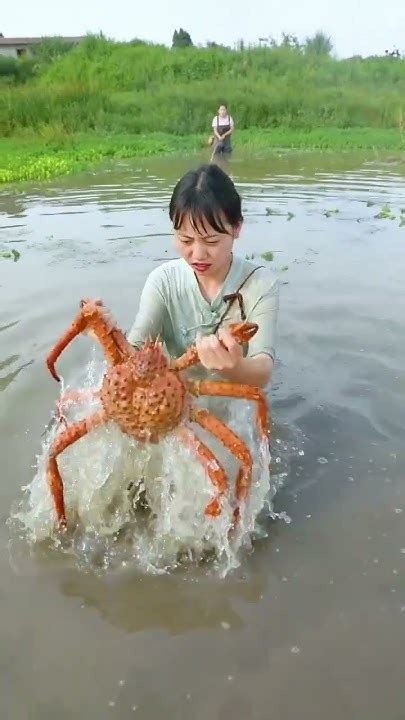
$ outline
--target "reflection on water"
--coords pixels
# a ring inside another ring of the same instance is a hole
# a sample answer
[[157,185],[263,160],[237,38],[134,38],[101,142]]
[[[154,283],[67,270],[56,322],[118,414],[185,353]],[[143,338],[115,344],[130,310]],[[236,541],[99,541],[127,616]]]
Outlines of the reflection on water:
[[[344,153],[323,155],[282,153],[266,158],[234,159],[229,168],[244,198],[245,227],[236,252],[257,256],[271,251],[282,284],[277,364],[272,395],[272,478],[281,487],[274,499],[276,510],[292,517],[291,524],[267,520],[268,537],[258,540],[237,571],[222,580],[206,574],[207,566],[183,568],[161,577],[137,574],[132,565],[102,576],[76,569],[69,553],[29,552],[23,540],[11,539],[3,522],[0,561],[2,582],[0,716],[6,718],[109,717],[154,719],[161,716],[221,720],[231,713],[235,720],[277,718],[400,720],[405,714],[402,685],[405,545],[404,527],[405,325],[405,222],[405,176],[403,160]],[[21,251],[20,262],[0,261],[0,454],[4,461],[0,504],[3,521],[35,473],[35,461],[57,392],[43,365],[46,353],[75,313],[81,296],[101,296],[125,329],[132,323],[144,279],[156,263],[174,256],[167,208],[172,186],[191,162],[171,159],[109,165],[101,172],[3,192],[0,201],[0,244]],[[63,357],[63,373],[71,377],[89,361],[89,339],[80,337]]]

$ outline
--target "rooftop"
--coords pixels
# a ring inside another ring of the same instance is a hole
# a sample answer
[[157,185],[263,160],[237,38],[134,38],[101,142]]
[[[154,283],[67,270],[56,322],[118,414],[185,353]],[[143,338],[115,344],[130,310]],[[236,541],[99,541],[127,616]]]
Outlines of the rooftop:
[[[0,46],[28,45],[31,45],[39,43],[42,41],[51,38],[45,37],[22,37],[6,38],[0,36]],[[76,43],[83,39],[83,36],[73,37],[66,37],[58,36],[58,39],[68,42]]]

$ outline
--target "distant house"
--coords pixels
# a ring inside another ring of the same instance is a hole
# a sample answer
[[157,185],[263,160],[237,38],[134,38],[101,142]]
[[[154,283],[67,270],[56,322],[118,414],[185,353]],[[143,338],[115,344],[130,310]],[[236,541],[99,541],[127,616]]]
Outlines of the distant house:
[[[26,55],[31,55],[32,47],[44,40],[45,38],[41,37],[21,38],[7,38],[0,35],[0,56],[6,56],[16,58]],[[66,42],[77,44],[84,38],[82,37],[60,37],[60,39]]]

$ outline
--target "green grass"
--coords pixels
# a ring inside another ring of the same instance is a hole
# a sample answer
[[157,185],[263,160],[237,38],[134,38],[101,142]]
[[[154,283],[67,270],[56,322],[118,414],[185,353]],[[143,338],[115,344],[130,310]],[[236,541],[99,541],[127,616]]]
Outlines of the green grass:
[[137,41],[125,43],[89,36],[75,48],[60,48],[60,41],[49,41],[32,61],[0,62],[0,183],[42,179],[87,168],[102,159],[199,152],[206,146],[212,117],[219,103],[226,101],[236,121],[235,152],[266,153],[278,148],[293,149],[400,151],[405,149],[405,60],[382,57],[336,59],[327,55],[317,55],[305,48],[282,45],[236,51],[223,48],[196,48],[172,49]]
[[240,129],[257,128],[280,128],[309,129],[322,127],[341,128],[404,128],[405,98],[405,60],[381,57],[338,60],[327,55],[319,56],[299,48],[287,46],[248,49],[243,51],[202,48],[171,49],[151,44],[113,42],[104,38],[88,37],[83,43],[60,56],[46,55],[30,66],[32,74],[15,72],[15,83],[5,76],[1,82],[0,103],[0,135],[10,136],[25,130],[45,131],[50,128],[66,133],[79,132],[141,133],[162,132],[181,135],[206,132],[219,102],[227,101]]
[[[136,157],[199,154],[209,160],[210,151],[206,144],[206,135],[192,134],[182,136],[159,133],[132,135],[110,135],[98,133],[79,133],[75,134],[33,138],[27,135],[20,137],[0,138],[0,184],[32,180],[42,180],[91,168],[101,161],[114,158],[121,159]],[[334,128],[308,130],[278,129],[254,129],[235,132],[234,146],[237,153],[271,153],[278,149],[323,150],[376,150],[405,151],[405,143],[400,133],[396,130],[368,128],[345,130]],[[272,208],[267,208],[267,214],[273,214]]]
[[47,141],[43,140],[7,138],[0,139],[0,183],[9,183],[27,180],[42,180],[91,168],[99,162],[111,158],[125,158],[175,154],[194,151],[199,142],[193,136],[183,138],[161,134],[146,136],[102,136],[94,134],[67,137],[62,140]]

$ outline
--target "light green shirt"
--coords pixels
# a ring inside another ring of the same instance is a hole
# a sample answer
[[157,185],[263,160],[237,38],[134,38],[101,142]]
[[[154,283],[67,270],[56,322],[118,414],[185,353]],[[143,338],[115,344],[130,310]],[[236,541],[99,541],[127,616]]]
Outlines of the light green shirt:
[[[152,340],[160,336],[164,342],[169,356],[178,358],[195,341],[197,332],[211,334],[229,304],[222,299],[224,295],[237,292],[239,287],[256,265],[237,256],[233,256],[233,260],[222,289],[210,303],[202,294],[193,270],[183,259],[178,259],[162,264],[149,274],[141,295],[139,309],[134,323],[128,335],[128,341],[136,347],[141,345],[149,336]],[[246,355],[251,357],[260,353],[269,354],[274,360],[277,315],[279,302],[279,286],[277,278],[268,267],[257,269],[241,289],[247,321],[258,323],[259,329],[248,345]],[[235,300],[220,327],[225,327],[230,322],[241,321],[239,303]]]

